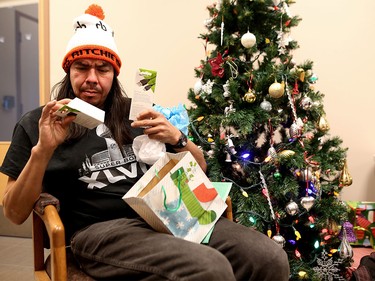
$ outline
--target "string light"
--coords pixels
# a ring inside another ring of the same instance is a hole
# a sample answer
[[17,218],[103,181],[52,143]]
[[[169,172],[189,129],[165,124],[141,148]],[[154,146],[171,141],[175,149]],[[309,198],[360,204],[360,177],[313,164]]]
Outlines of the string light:
[[248,193],[244,190],[241,188],[242,194],[244,197],[248,198]]
[[304,271],[300,271],[299,270],[298,275],[301,279],[305,279],[307,277],[307,273]]
[[334,253],[338,252],[338,249],[331,249],[330,252],[332,254],[336,254]]
[[296,249],[295,251],[295,255],[297,258],[301,258],[301,256],[300,252]]
[[249,216],[249,219],[250,223],[255,224],[256,223],[256,219],[252,216]]
[[297,231],[293,226],[293,228],[296,238],[297,242],[300,238],[301,240],[301,236],[299,232],[300,231]]
[[249,158],[250,154],[251,153],[243,153],[241,156],[241,158],[245,159]]

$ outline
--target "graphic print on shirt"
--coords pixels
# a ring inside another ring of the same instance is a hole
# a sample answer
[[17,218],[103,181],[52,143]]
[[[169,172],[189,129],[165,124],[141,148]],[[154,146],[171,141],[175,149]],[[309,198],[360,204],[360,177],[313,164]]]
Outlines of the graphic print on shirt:
[[79,170],[80,180],[88,184],[87,188],[90,189],[98,188],[100,189],[124,179],[129,178],[138,178],[138,165],[144,174],[147,170],[146,164],[137,162],[133,149],[131,144],[124,145],[122,151],[120,149],[115,141],[112,137],[108,128],[103,123],[96,128],[96,134],[100,137],[104,138],[107,146],[107,150],[100,151],[91,155],[86,155],[86,159],[82,164],[82,168]]

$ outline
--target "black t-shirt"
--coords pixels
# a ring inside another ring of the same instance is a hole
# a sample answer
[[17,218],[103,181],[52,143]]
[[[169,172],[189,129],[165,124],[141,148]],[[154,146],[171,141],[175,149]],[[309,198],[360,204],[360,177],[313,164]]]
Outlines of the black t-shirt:
[[[55,151],[53,156],[48,165],[43,180],[43,190],[53,195],[59,199],[61,208],[60,215],[65,227],[67,242],[75,231],[93,223],[121,217],[132,217],[136,214],[122,199],[123,195],[136,183],[149,167],[137,161],[131,144],[124,145],[122,153],[104,125],[100,125],[96,128],[89,131],[87,135],[72,143],[60,145]],[[42,108],[38,108],[24,115],[16,125],[14,130],[11,144],[0,169],[4,174],[17,179],[29,158],[32,147],[36,145],[39,133],[38,122],[41,115]],[[124,118],[124,125],[128,127],[133,137],[141,134],[142,130],[132,128],[128,119]]]

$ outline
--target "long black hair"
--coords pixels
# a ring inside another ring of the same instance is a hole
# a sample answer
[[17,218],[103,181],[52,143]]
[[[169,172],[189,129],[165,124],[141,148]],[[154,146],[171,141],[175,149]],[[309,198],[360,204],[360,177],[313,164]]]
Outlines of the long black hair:
[[[105,111],[105,124],[111,133],[112,138],[115,140],[120,148],[125,144],[131,143],[133,139],[125,122],[129,115],[131,99],[128,98],[122,86],[117,77],[114,77],[111,89],[105,101],[103,110]],[[61,81],[54,85],[51,92],[53,97],[57,100],[68,98],[72,99],[76,97],[72,87],[69,72]],[[70,129],[66,142],[72,142],[82,137],[88,133],[88,129],[82,126],[72,123]]]

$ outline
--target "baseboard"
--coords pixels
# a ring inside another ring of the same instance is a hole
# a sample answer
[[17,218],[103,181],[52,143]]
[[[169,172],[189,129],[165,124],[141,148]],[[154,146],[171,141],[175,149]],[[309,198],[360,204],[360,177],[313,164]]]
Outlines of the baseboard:
[[31,238],[32,236],[32,220],[31,215],[22,225],[18,225],[14,224],[4,217],[3,210],[3,206],[0,206],[0,236],[11,236],[20,237]]

